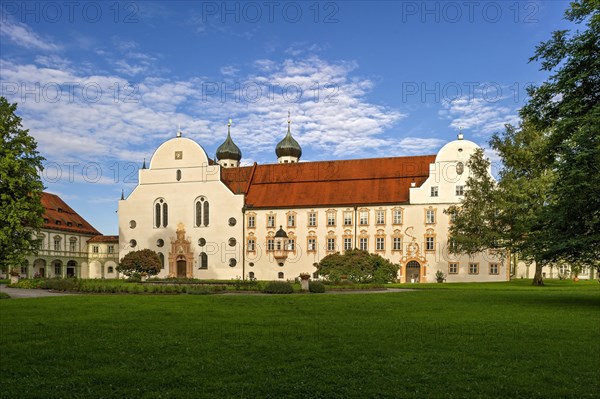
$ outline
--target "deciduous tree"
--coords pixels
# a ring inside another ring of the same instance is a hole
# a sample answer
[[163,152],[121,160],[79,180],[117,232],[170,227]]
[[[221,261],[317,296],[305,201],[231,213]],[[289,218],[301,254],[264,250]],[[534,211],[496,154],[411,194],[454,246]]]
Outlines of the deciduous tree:
[[161,268],[161,261],[158,254],[154,251],[149,249],[142,249],[144,250],[133,251],[126,254],[121,260],[116,270],[127,276],[138,276],[144,273],[150,276],[158,274]]
[[44,212],[40,198],[44,188],[40,178],[40,173],[43,169],[42,162],[44,158],[38,154],[36,141],[28,134],[28,130],[22,128],[21,118],[16,115],[17,104],[10,104],[5,97],[0,97],[0,265],[3,269],[10,268],[19,268],[26,263],[26,256],[37,251],[39,244],[36,233],[42,225]]

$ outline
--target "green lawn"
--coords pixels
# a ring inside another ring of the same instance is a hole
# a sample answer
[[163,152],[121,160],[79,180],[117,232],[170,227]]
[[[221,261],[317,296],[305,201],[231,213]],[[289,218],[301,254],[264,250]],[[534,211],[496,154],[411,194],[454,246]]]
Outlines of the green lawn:
[[0,397],[5,398],[195,398],[199,397],[238,398],[433,398],[493,397],[502,398],[597,398],[600,391],[600,284],[596,282],[552,282],[541,288],[531,287],[526,280],[509,283],[421,285],[413,292],[372,294],[251,296],[141,295],[88,295],[0,301]]

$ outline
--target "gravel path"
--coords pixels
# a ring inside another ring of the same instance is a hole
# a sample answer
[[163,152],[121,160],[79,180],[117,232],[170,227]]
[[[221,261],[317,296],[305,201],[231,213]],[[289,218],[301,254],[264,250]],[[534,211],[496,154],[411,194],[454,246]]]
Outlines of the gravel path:
[[4,284],[0,284],[0,291],[5,292],[10,295],[11,298],[30,298],[45,297],[56,296],[75,295],[77,294],[62,292],[52,292],[48,290],[36,289],[31,289],[9,288]]

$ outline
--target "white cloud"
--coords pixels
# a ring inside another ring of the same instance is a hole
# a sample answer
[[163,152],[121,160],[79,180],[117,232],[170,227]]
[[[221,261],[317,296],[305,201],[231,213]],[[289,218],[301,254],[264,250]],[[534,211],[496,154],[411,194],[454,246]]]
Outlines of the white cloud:
[[510,124],[515,125],[519,123],[519,118],[515,109],[501,105],[499,100],[492,102],[485,101],[483,98],[476,97],[470,98],[464,96],[452,100],[444,101],[439,115],[447,119],[451,119],[449,126],[457,130],[461,128],[473,130],[476,136],[486,136],[504,130],[504,124]]
[[5,37],[17,45],[26,48],[47,51],[56,51],[60,50],[60,46],[54,43],[50,39],[41,37],[25,24],[11,19],[5,16],[2,16],[2,22],[0,25],[0,37]]

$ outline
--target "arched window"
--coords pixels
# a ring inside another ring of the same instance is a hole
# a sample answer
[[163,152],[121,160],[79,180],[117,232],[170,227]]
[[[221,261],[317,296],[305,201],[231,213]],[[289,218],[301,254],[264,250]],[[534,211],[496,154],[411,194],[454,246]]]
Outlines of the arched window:
[[168,206],[164,199],[160,198],[155,201],[154,209],[155,213],[154,219],[156,220],[154,224],[155,228],[167,227],[168,223]]
[[158,201],[155,205],[155,227],[158,228],[160,227],[161,223],[161,204],[158,203]]
[[176,180],[179,181],[181,180],[182,174],[181,170],[177,170],[176,173]]
[[249,272],[248,277],[249,275],[249,279],[254,279],[255,277],[255,273],[253,272]]
[[164,264],[165,258],[163,253],[158,253],[158,254],[160,261],[161,265],[161,269],[164,269]]
[[279,272],[278,274],[278,278],[281,279],[285,278],[284,277],[284,273],[283,272]]
[[110,265],[107,269],[107,273],[110,274],[114,273],[114,268],[111,266]]
[[199,268],[202,269],[207,269],[208,267],[208,256],[205,252],[201,252],[199,256],[199,264],[200,264]]
[[202,202],[200,201],[196,201],[195,207],[196,221],[195,225],[198,227],[202,225]]
[[209,224],[209,201],[204,197],[202,196],[195,199],[195,227],[208,226]]
[[208,201],[205,201],[203,206],[204,208],[204,226],[208,226],[209,222],[209,205]]

